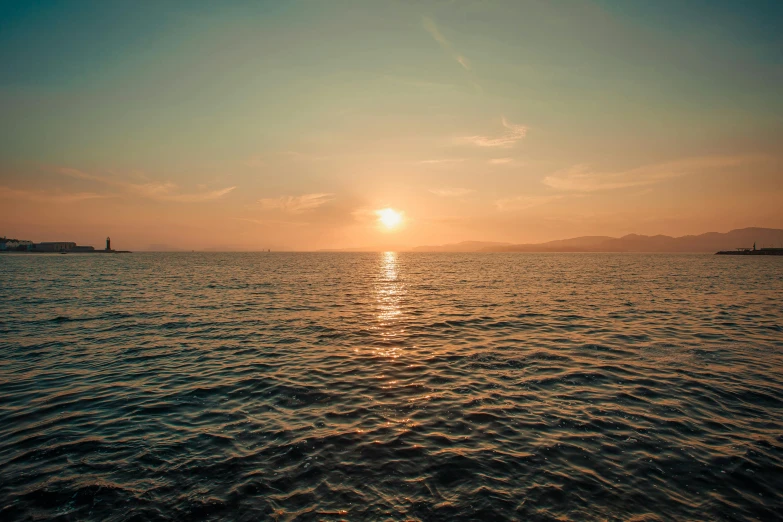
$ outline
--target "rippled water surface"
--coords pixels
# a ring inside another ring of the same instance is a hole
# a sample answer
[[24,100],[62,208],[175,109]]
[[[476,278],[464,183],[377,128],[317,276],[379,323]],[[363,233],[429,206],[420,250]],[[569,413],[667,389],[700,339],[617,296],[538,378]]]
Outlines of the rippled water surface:
[[4,255],[0,265],[0,519],[126,520],[165,519],[304,520],[711,520],[780,519],[783,504],[783,258],[621,254],[136,254],[128,255]]

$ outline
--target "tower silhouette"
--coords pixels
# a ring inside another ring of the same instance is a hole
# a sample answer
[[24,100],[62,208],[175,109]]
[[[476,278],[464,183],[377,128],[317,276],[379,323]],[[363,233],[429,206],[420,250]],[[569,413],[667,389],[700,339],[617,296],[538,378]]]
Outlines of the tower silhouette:
[[110,237],[107,237],[106,240],[106,251],[110,251],[111,249],[111,242]]

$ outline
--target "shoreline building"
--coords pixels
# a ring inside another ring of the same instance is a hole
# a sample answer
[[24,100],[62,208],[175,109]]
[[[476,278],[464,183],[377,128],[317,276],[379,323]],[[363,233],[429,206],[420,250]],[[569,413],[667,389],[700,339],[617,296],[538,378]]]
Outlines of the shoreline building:
[[0,239],[0,251],[24,251],[29,250],[33,243],[33,242],[28,240],[10,239],[4,237]]
[[78,245],[74,242],[42,242],[33,244],[29,251],[48,252],[90,252],[96,250],[91,246],[82,246]]
[[105,249],[96,249],[95,247],[86,245],[78,245],[74,242],[66,241],[59,241],[35,243],[28,240],[10,239],[6,237],[0,237],[0,252],[18,252],[41,253],[131,253],[128,251],[117,251],[112,248],[110,236],[106,238]]

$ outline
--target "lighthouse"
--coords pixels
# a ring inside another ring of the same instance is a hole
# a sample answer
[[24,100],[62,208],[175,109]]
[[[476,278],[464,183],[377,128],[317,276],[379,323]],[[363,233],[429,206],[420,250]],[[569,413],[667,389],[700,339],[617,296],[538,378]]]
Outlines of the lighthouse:
[[107,237],[106,240],[106,251],[111,251],[111,242],[110,237]]

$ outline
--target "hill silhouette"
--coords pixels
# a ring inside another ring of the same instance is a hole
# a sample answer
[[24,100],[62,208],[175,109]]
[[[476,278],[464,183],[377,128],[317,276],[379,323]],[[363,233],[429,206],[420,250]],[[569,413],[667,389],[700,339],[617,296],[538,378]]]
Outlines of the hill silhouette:
[[726,233],[709,232],[704,234],[675,237],[663,235],[650,236],[631,234],[618,238],[606,236],[584,236],[535,244],[511,244],[470,241],[444,245],[415,247],[413,251],[426,252],[714,252],[742,247],[751,247],[755,242],[758,247],[783,247],[783,229],[749,227],[751,228],[736,229]]

